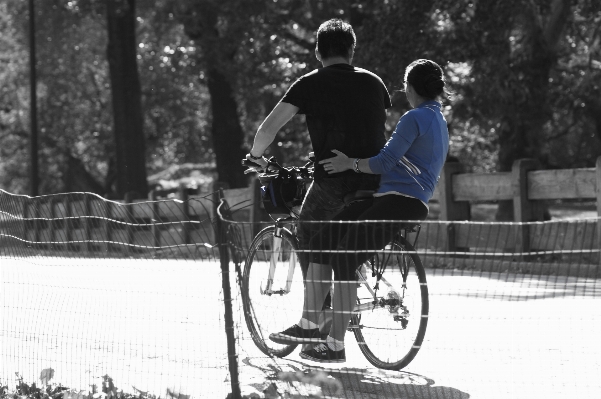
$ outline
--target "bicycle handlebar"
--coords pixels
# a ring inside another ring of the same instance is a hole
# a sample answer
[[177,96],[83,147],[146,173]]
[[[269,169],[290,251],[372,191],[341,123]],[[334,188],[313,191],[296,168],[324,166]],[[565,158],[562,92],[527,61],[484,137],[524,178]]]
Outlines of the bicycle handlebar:
[[278,163],[274,156],[267,160],[268,164],[264,167],[246,158],[242,159],[241,165],[249,168],[243,172],[246,174],[251,173],[277,173],[283,170],[287,170],[291,172],[295,172],[299,175],[305,178],[311,178],[313,174],[313,168],[314,158],[310,155],[309,161],[305,165],[301,167],[284,167]]

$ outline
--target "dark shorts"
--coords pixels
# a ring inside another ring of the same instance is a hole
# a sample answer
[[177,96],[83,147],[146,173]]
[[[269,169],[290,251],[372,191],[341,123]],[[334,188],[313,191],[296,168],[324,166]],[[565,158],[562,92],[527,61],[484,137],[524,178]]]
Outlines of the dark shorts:
[[[313,236],[310,245],[310,262],[321,264],[330,264],[334,271],[334,281],[349,281],[356,280],[355,268],[375,255],[368,250],[379,250],[384,248],[400,230],[403,225],[398,221],[415,220],[425,220],[428,214],[428,209],[422,202],[416,199],[403,196],[391,194],[359,202],[353,204],[334,217],[334,221],[362,221],[379,220],[383,222],[363,223],[320,223],[321,227],[318,233]],[[332,253],[326,252],[330,250],[348,251],[349,252]]]
[[[358,174],[338,177],[321,179],[312,183],[305,197],[300,213],[297,234],[300,249],[308,249],[312,236],[318,232],[321,227],[313,223],[305,223],[309,221],[323,221],[330,220],[345,208],[344,197],[349,193],[361,190],[376,190],[379,186],[380,176],[369,174]],[[299,258],[304,275],[309,262],[309,254],[301,252]]]

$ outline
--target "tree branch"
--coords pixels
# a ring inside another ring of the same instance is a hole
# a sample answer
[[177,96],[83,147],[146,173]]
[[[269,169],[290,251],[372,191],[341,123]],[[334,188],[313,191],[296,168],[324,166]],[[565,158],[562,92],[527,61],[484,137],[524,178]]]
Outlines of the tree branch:
[[314,50],[315,46],[315,42],[307,40],[304,39],[299,37],[293,33],[285,29],[280,31],[283,37],[297,45],[305,49],[310,52]]
[[547,138],[548,141],[552,141],[558,139],[567,135],[571,130],[579,121],[579,119],[577,120],[573,117],[572,120],[570,124],[564,129],[563,129],[558,133],[551,135],[550,134]]

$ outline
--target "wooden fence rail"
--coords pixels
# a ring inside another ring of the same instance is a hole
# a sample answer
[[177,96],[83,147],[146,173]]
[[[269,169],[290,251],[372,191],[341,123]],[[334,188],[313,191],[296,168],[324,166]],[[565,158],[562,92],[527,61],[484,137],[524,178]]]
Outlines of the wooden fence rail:
[[214,215],[214,199],[206,195],[190,195],[185,187],[181,187],[177,192],[177,197],[172,199],[158,198],[156,192],[151,192],[148,199],[135,199],[129,194],[121,201],[110,201],[88,193],[71,193],[41,197],[20,201],[16,211],[17,217],[20,213],[25,220],[24,240],[50,248],[75,250],[111,252],[116,250],[128,252],[135,248],[154,248],[201,243],[215,244],[215,234],[212,222]]
[[[425,223],[422,233],[433,248],[451,251],[468,251],[483,247],[483,236],[511,237],[496,245],[505,250],[519,252],[559,249],[573,244],[576,239],[582,248],[597,250],[601,247],[601,157],[598,157],[595,168],[551,170],[538,170],[536,161],[529,159],[516,160],[511,172],[495,173],[464,173],[464,165],[452,161],[445,165],[433,198],[440,206],[439,220],[448,221],[444,234]],[[52,196],[41,204],[23,210],[24,216],[34,220],[27,224],[26,236],[32,241],[74,241],[83,242],[80,249],[95,250],[89,241],[105,242],[104,251],[117,239],[124,239],[129,244],[155,247],[215,241],[213,228],[201,230],[193,227],[200,221],[213,219],[217,198],[207,198],[192,194],[183,186],[177,190],[175,199],[160,199],[167,193],[151,192],[147,200],[128,198],[114,202],[92,197]],[[493,223],[481,226],[478,235],[470,224],[456,222],[470,220],[470,203],[486,201],[513,201],[514,222],[529,222],[542,220],[540,201],[563,199],[596,200],[598,218],[594,229],[576,225],[563,229],[534,227],[528,224],[502,225]],[[251,222],[243,227],[244,235],[249,239],[258,231],[258,222],[267,219],[260,200],[259,182],[255,179],[248,188],[232,189],[221,183],[214,184],[215,191],[222,187],[224,196],[233,209],[235,220]],[[147,228],[139,229],[131,227],[142,221],[148,224]],[[56,221],[45,224],[38,219],[41,215]],[[127,222],[122,225],[112,223],[111,220]],[[65,219],[57,222],[58,215]]]
[[[511,172],[497,173],[463,173],[463,166],[458,163],[446,163],[434,198],[440,202],[440,219],[448,221],[461,221],[470,219],[470,202],[511,200],[513,203],[514,222],[531,222],[543,220],[541,201],[547,200],[579,199],[596,201],[598,218],[594,229],[575,225],[568,229],[536,228],[528,224],[517,224],[508,236],[513,238],[513,246],[506,243],[498,244],[508,246],[504,249],[519,252],[572,248],[576,239],[584,249],[601,249],[601,157],[598,157],[595,168],[566,169],[562,170],[537,170],[537,161],[529,159],[515,160]],[[484,228],[492,230],[476,234],[470,233],[468,224],[449,224],[446,240],[444,248],[451,250],[478,248],[481,235],[505,234],[498,232],[511,227],[492,224]]]
[[[440,226],[422,225],[423,242],[428,242],[431,249],[451,251],[472,251],[480,249],[520,252],[583,249],[597,250],[601,248],[601,157],[598,157],[595,168],[552,170],[538,170],[536,160],[524,159],[515,161],[511,172],[487,173],[464,173],[464,166],[456,162],[449,162],[445,166],[433,198],[440,206],[440,220],[452,222],[467,221],[471,219],[471,202],[482,202],[513,201],[514,225],[492,223],[478,225],[477,234],[473,224],[459,223],[448,223],[443,235],[440,231]],[[531,225],[522,223],[543,221],[543,209],[541,201],[564,199],[596,200],[599,219],[595,222],[566,225]],[[255,222],[261,221],[261,213],[258,184],[256,180],[248,189],[224,190],[227,201],[232,204],[254,204],[244,220]],[[492,247],[492,237],[500,237]]]

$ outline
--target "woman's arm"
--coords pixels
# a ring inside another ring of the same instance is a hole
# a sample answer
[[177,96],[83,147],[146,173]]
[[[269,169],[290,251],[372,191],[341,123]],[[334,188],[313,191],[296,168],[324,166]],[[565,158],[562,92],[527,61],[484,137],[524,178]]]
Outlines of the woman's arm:
[[415,111],[410,111],[402,116],[398,123],[394,132],[379,154],[369,159],[369,165],[371,170],[377,174],[381,174],[395,167],[398,161],[403,158],[408,150],[419,135],[419,130],[416,118]]
[[377,174],[381,174],[393,168],[399,160],[403,157],[410,146],[418,135],[418,129],[417,122],[413,116],[407,113],[400,120],[393,134],[379,154],[371,158],[359,159],[357,165],[359,170],[355,170],[355,162],[356,158],[349,158],[344,154],[337,150],[332,150],[337,156],[320,161],[324,168],[329,174],[342,172],[348,170],[354,170],[362,173]]
[[[355,170],[355,158],[350,158],[341,152],[337,150],[332,150],[336,155],[335,157],[326,159],[319,162],[320,164],[324,165],[324,168],[329,174],[342,172],[348,170]],[[364,173],[374,174],[374,173],[369,166],[369,157],[364,159],[359,159],[357,167],[359,172]]]

